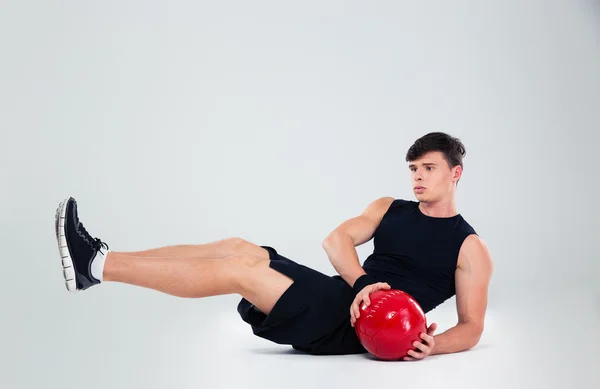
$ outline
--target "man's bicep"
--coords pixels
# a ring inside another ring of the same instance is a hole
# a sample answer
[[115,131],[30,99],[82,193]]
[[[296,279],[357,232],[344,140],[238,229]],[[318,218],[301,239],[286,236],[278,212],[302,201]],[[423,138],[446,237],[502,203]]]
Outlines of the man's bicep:
[[471,323],[480,330],[483,330],[488,300],[488,295],[489,285],[493,269],[493,265],[491,257],[487,248],[481,239],[475,235],[468,237],[459,255],[459,264],[456,270],[455,277],[456,299],[458,318],[459,323]]
[[392,197],[382,197],[370,203],[361,215],[349,219],[340,224],[336,229],[331,232],[324,242],[324,244],[331,242],[340,237],[344,238],[349,237],[353,242],[355,246],[362,245],[371,239],[380,222],[394,200]]
[[369,241],[372,237],[377,227],[377,225],[375,221],[363,215],[361,215],[345,221],[331,233],[326,241],[329,242],[334,241],[340,237],[351,239],[355,247],[363,244]]

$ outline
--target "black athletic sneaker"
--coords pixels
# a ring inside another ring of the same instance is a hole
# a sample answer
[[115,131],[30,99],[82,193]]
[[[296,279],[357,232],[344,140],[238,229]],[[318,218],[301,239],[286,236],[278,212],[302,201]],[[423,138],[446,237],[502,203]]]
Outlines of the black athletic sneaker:
[[104,248],[108,251],[108,245],[97,238],[93,238],[86,230],[82,223],[79,220],[77,212],[77,204],[74,198],[70,197],[60,203],[57,209],[55,219],[55,224],[56,236],[60,254],[62,259],[63,271],[67,290],[74,292],[86,289],[101,282],[92,276],[91,269],[91,264],[98,253],[105,254],[100,250]]

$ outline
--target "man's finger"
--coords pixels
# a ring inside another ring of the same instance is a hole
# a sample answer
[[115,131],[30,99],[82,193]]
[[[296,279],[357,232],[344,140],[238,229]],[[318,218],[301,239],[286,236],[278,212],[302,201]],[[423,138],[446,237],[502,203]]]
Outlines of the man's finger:
[[432,335],[437,328],[437,324],[436,323],[432,323],[429,327],[427,331],[428,336],[429,335]]
[[414,358],[419,359],[421,358],[421,354],[413,350],[409,350],[408,353],[408,355],[412,356]]
[[433,337],[425,333],[421,333],[421,337],[428,345],[432,344],[433,340]]
[[429,347],[426,345],[420,342],[415,341],[414,343],[413,341],[413,346],[418,349],[424,353],[426,353],[429,351]]
[[391,289],[390,288],[389,284],[385,283],[380,283],[376,285],[377,290],[387,289]]

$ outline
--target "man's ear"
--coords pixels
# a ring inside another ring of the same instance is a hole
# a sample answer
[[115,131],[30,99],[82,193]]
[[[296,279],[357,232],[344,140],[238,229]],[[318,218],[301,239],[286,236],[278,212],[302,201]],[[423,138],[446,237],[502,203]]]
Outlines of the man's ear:
[[457,166],[453,168],[453,178],[456,182],[457,181],[462,177],[463,168],[459,165],[457,165]]

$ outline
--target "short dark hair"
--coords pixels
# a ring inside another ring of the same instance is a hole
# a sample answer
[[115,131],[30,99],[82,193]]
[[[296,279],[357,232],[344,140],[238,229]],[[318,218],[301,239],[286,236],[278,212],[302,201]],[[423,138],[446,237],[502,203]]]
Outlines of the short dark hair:
[[406,162],[414,161],[418,159],[428,152],[438,151],[442,153],[450,168],[460,165],[463,168],[463,159],[467,153],[464,145],[461,140],[448,134],[441,132],[431,132],[416,140],[406,153]]

